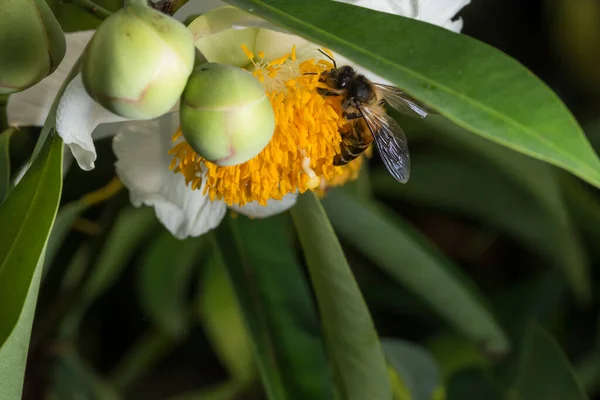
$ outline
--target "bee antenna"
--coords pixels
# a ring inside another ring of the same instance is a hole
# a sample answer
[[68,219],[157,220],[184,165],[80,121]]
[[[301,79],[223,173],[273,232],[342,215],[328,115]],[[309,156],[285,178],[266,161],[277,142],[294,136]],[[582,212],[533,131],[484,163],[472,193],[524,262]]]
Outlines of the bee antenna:
[[321,49],[318,49],[318,51],[332,61],[333,64],[335,69],[337,69],[336,61],[331,56]]

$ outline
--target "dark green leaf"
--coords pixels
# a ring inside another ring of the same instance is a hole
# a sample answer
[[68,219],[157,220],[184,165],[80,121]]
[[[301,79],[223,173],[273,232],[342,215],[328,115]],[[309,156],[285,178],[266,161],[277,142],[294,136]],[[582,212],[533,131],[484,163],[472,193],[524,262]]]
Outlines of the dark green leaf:
[[224,383],[205,389],[192,392],[176,396],[169,399],[170,400],[233,400],[237,399],[244,388],[239,382],[229,381]]
[[440,368],[444,381],[448,381],[455,374],[463,370],[471,368],[482,368],[490,366],[490,360],[482,355],[480,350],[470,341],[465,338],[454,333],[442,333],[430,338],[427,342],[427,349],[434,357]]
[[582,230],[589,250],[594,257],[600,258],[600,246],[597,245],[600,243],[600,201],[596,195],[574,179],[566,176],[561,181],[567,203],[575,221]]
[[582,389],[568,360],[555,340],[543,327],[536,323],[531,323],[522,346],[517,378],[511,390],[511,399],[526,400],[533,399],[556,400],[583,400],[588,398]]
[[345,257],[339,242],[319,201],[313,192],[308,192],[299,197],[297,205],[292,209],[292,215],[304,253],[320,310],[322,323],[325,332],[328,351],[335,366],[342,393],[343,399],[358,400],[370,399],[377,400],[387,400],[392,398],[391,388],[384,356],[371,316]]
[[0,134],[0,204],[2,204],[9,192],[11,187],[10,158],[9,150],[10,138],[15,132],[15,128],[9,128]]
[[[485,370],[473,368],[468,369],[460,372],[454,376],[452,378],[448,385],[447,396],[447,400],[500,400],[504,398],[501,390],[497,388],[492,379],[490,372]],[[526,400],[543,399],[540,397],[533,397]]]
[[398,339],[383,339],[382,345],[388,361],[408,388],[412,400],[432,400],[436,391],[440,389],[442,383],[439,369],[434,358],[424,349],[414,344]]
[[118,278],[139,244],[156,226],[156,220],[154,214],[153,209],[148,207],[144,207],[134,209],[130,208],[123,211],[115,223],[109,235],[96,264],[93,268],[93,272],[86,284],[84,292],[84,302],[91,303],[107,290]]
[[11,334],[0,348],[0,398],[4,400],[21,400],[25,372],[33,319],[35,312],[42,269],[41,258],[34,275],[18,321]]
[[38,157],[6,200],[0,207],[0,220],[2,224],[0,231],[0,302],[3,306],[0,315],[0,349],[16,324],[22,309],[40,258],[47,241],[56,213],[60,197],[62,178],[62,139],[53,136],[43,148]]
[[340,235],[388,273],[392,278],[396,279],[421,297],[434,309],[443,316],[456,328],[463,332],[489,352],[503,354],[509,350],[508,340],[472,283],[448,260],[422,238],[407,224],[400,225],[399,219],[394,225],[388,218],[340,191],[331,191],[325,199],[324,204],[333,225]]
[[251,221],[241,217],[234,220],[226,219],[216,231],[218,246],[230,276],[256,350],[256,356],[263,381],[270,399],[333,399],[333,389],[317,318],[310,291],[286,237],[286,224],[283,216]]
[[54,400],[76,399],[95,400],[118,400],[122,397],[106,382],[77,354],[75,350],[69,346],[62,346],[59,354],[54,361],[52,374],[52,378],[53,385],[49,399]]
[[170,232],[165,231],[152,242],[142,258],[139,268],[138,291],[140,305],[147,316],[161,329],[166,333],[176,338],[182,336],[187,328],[189,312],[186,299],[190,288],[190,278],[193,271],[195,257],[202,249],[204,238],[181,240],[174,237]]
[[43,253],[59,203],[62,181],[62,139],[53,136],[46,144],[38,157],[6,200],[0,207],[0,220],[2,224],[0,231],[0,302],[3,306],[0,315],[0,398],[8,400],[17,400],[21,398],[21,394],[32,323],[34,314],[43,262]]
[[[385,78],[464,128],[508,147],[564,168],[595,185],[600,187],[600,162],[573,116],[556,95],[527,69],[501,52],[466,35],[460,35],[420,21],[330,1],[312,0],[227,0],[227,2],[266,19],[314,42],[334,50]],[[402,38],[402,40],[385,40],[385,38]]]
[[[426,206],[463,215],[484,223],[518,239],[564,273],[579,298],[584,301],[588,300],[591,293],[588,262],[582,247],[569,221],[560,193],[554,182],[548,188],[555,194],[544,197],[544,203],[552,197],[560,201],[556,206],[545,207],[537,196],[498,170],[464,155],[459,157],[438,153],[430,153],[426,155],[416,154],[413,159],[412,179],[410,185],[397,185],[389,175],[383,171],[374,175],[373,180],[375,190],[380,196],[394,198],[400,197],[421,206]],[[534,168],[524,169],[533,173]]]
[[[114,387],[124,392],[136,381],[154,367],[161,359],[167,355],[178,342],[171,337],[156,329],[150,328],[147,332],[137,339],[120,361],[111,373],[110,381]],[[177,338],[182,339],[183,337]]]
[[63,241],[66,237],[73,224],[86,208],[85,204],[81,202],[75,202],[62,206],[57,215],[49,237],[45,255],[44,268],[44,275],[48,271],[51,264]]
[[234,381],[246,383],[253,379],[255,375],[255,368],[254,351],[249,333],[246,328],[243,315],[223,261],[219,254],[215,254],[206,266],[199,291],[198,304],[198,311],[206,332],[217,355],[230,374]]
[[78,326],[80,319],[91,304],[109,288],[113,285],[120,276],[142,240],[156,227],[156,219],[151,207],[125,209],[118,217],[86,282],[76,305],[72,308],[63,328],[63,332],[68,335],[74,334]]

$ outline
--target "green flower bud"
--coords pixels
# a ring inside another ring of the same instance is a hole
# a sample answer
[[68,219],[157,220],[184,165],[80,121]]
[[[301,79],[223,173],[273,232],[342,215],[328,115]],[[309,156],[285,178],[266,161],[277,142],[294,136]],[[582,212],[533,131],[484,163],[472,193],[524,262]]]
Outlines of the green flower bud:
[[0,0],[0,94],[7,94],[17,92],[32,86],[53,72],[63,59],[66,49],[66,43],[64,34],[58,22],[44,0]]
[[223,64],[207,64],[194,69],[181,99],[180,111],[181,127],[184,136],[188,143],[199,155],[220,166],[227,166],[239,164],[248,161],[262,151],[271,139],[275,128],[275,118],[272,106],[264,88],[256,78],[243,69]]
[[107,18],[98,29],[87,47],[82,66],[82,76],[84,85],[89,95],[107,109],[123,117],[134,119],[150,119],[165,114],[176,104],[193,69],[195,50],[191,33],[177,20],[143,5],[129,5]]

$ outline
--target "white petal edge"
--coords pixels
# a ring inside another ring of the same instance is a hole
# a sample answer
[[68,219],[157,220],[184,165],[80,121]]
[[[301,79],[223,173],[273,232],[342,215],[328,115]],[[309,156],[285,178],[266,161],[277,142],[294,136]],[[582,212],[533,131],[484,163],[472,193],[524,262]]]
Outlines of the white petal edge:
[[171,136],[178,126],[178,113],[172,113],[154,120],[131,122],[121,125],[121,129],[113,140],[113,149],[117,158],[116,173],[130,192],[130,201],[135,206],[145,205],[154,207],[157,218],[174,236],[180,239],[199,236],[218,226],[226,212],[226,205],[220,201],[212,201],[199,190],[192,190],[186,185],[182,175],[173,173],[168,167],[171,161],[168,151],[172,146]]
[[58,133],[69,147],[78,164],[82,169],[87,171],[93,169],[96,158],[96,153],[92,135],[95,129],[99,124],[122,121],[127,121],[126,119],[110,112],[97,103],[87,94],[82,81],[81,74],[78,74],[69,84],[59,103],[56,119],[56,126]]
[[263,206],[255,202],[248,203],[243,206],[235,205],[229,207],[233,210],[252,218],[266,218],[286,211],[295,205],[297,200],[298,194],[296,193],[291,193],[286,195],[280,200],[269,199],[266,206]]
[[336,1],[366,8],[377,11],[404,16],[412,18],[416,18],[418,14],[419,0],[336,0]]
[[57,69],[50,75],[37,84],[28,89],[9,96],[7,107],[8,121],[10,125],[17,126],[39,126],[43,125],[50,109],[52,103],[61,85],[93,35],[94,31],[81,31],[79,32],[66,34],[66,41],[67,45],[65,57]]
[[460,18],[455,18],[458,13],[466,6],[470,4],[471,0],[420,0],[417,19],[434,24],[458,33],[461,31],[463,23]]

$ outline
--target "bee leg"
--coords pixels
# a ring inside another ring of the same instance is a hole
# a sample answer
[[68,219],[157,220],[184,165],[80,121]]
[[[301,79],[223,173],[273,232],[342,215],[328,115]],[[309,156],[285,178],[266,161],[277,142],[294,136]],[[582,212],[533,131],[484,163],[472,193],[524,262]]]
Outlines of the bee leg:
[[344,111],[343,116],[346,120],[351,120],[359,118],[363,117],[361,116],[363,115],[359,112],[352,113],[350,112],[345,112]]
[[317,91],[320,95],[325,96],[340,96],[340,94],[330,90],[323,88],[317,88]]

